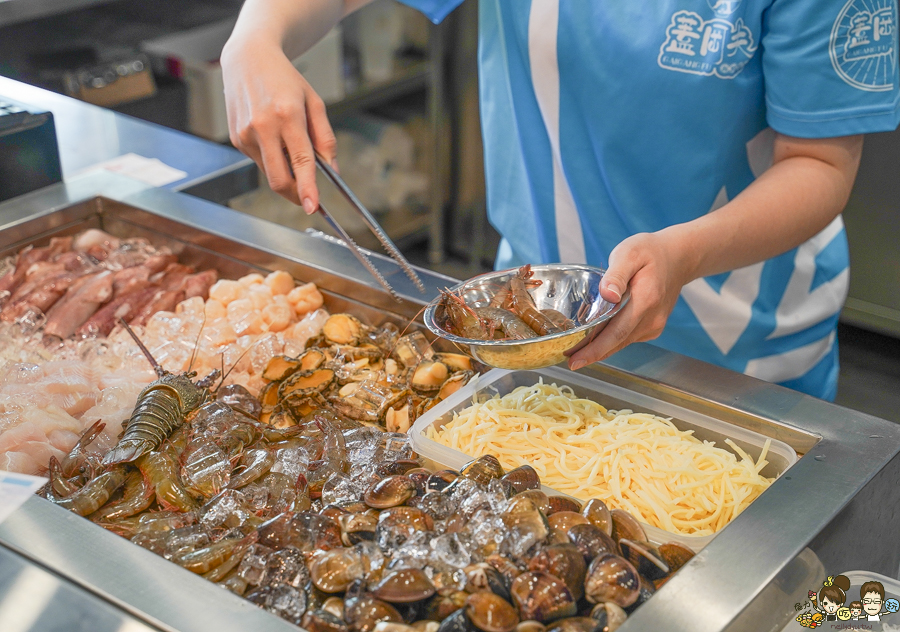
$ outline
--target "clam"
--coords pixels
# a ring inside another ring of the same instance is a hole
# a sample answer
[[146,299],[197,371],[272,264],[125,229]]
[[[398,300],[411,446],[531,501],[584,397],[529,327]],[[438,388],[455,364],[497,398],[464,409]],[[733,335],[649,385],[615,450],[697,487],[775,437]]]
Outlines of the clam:
[[422,510],[416,507],[398,506],[381,511],[378,517],[379,526],[390,527],[401,525],[409,526],[412,530],[423,531],[428,531],[434,528],[434,524],[432,518]]
[[669,567],[671,573],[675,573],[696,554],[688,547],[678,542],[670,542],[662,544],[658,547],[658,551],[661,558]]
[[586,575],[587,565],[580,551],[573,544],[568,543],[564,544],[555,544],[543,547],[529,562],[528,567],[530,571],[542,571],[562,579],[576,600],[580,600],[584,593],[584,582]]
[[459,477],[459,473],[453,470],[440,470],[433,473],[428,479],[426,485],[426,492],[438,491],[442,491],[448,487]]
[[522,465],[511,470],[504,475],[500,480],[507,482],[519,493],[529,490],[535,490],[540,489],[540,480],[536,471],[530,465]]
[[375,597],[391,603],[406,603],[423,600],[435,594],[435,588],[425,573],[420,569],[413,568],[398,570],[385,575],[378,583],[371,587],[370,592]]
[[405,472],[405,475],[413,481],[416,486],[417,491],[417,495],[424,495],[426,492],[427,482],[431,475],[431,472],[425,468],[420,467],[416,467]]
[[465,568],[466,578],[466,591],[471,593],[482,592],[493,592],[509,602],[510,598],[509,589],[508,590],[509,583],[503,575],[496,568],[485,562],[473,564]]
[[571,527],[568,532],[569,539],[578,549],[582,554],[586,563],[589,563],[599,555],[607,553],[618,553],[618,548],[613,539],[599,528],[591,524],[579,524]]
[[333,314],[326,321],[323,326],[322,333],[329,342],[341,345],[355,345],[361,340],[364,333],[364,327],[360,321],[354,317],[347,314]]
[[548,514],[549,515],[562,511],[579,513],[582,509],[582,504],[575,499],[567,496],[551,496],[548,498],[550,507]]
[[591,612],[591,616],[597,623],[595,630],[597,632],[614,632],[627,618],[627,614],[624,609],[612,602],[603,602],[595,605]]
[[507,513],[502,516],[504,524],[509,531],[508,538],[511,543],[513,556],[523,556],[532,546],[545,540],[550,532],[546,517],[538,510],[523,512]]
[[464,611],[473,625],[484,632],[512,632],[519,622],[519,617],[514,607],[507,601],[495,593],[489,592],[479,592],[471,594],[467,599]]
[[569,617],[555,621],[548,629],[548,632],[593,632],[596,626],[596,621],[588,617]]
[[363,577],[364,571],[356,553],[341,547],[326,552],[314,558],[309,565],[310,577],[314,586],[325,593],[336,593],[345,591],[353,581]]
[[413,459],[398,459],[398,460],[382,462],[375,466],[375,472],[380,476],[385,477],[395,475],[402,475],[413,469],[422,469],[420,461]]
[[647,541],[648,538],[643,528],[637,520],[628,512],[618,509],[614,509],[610,512],[613,523],[612,539],[616,542],[623,538],[633,541]]
[[309,610],[305,613],[301,622],[301,626],[310,632],[348,632],[348,626],[344,623],[343,619],[330,612],[323,609]]
[[571,542],[568,537],[567,531],[564,531],[558,528],[551,528],[550,533],[546,541],[546,545],[555,544],[570,544]]
[[337,518],[341,526],[342,536],[342,540],[345,546],[349,547],[354,545],[363,540],[374,540],[378,521],[376,517],[365,513],[345,513]]
[[485,562],[497,569],[505,579],[507,585],[511,585],[515,578],[523,572],[523,569],[518,566],[506,557],[497,554],[493,554],[485,557]]
[[589,520],[579,513],[570,511],[560,511],[548,514],[548,522],[551,528],[555,528],[567,532],[573,526],[577,524],[589,524]]
[[612,535],[613,522],[610,511],[606,504],[601,499],[591,499],[586,503],[582,509],[582,515],[586,517],[591,523],[600,528],[609,535]]
[[399,623],[403,622],[402,616],[391,604],[364,594],[358,596],[350,597],[345,600],[344,618],[354,632],[374,632],[374,628],[379,622],[388,621]]
[[536,490],[529,490],[519,493],[511,499],[510,504],[507,511],[513,511],[513,507],[516,503],[529,501],[545,515],[549,515],[550,506],[548,496],[542,491],[538,489]]
[[465,465],[460,471],[460,476],[470,479],[481,485],[488,485],[492,479],[500,478],[504,475],[504,471],[498,459],[492,455],[483,455]]
[[373,632],[416,632],[416,628],[410,625],[389,621],[381,621],[375,625]]
[[406,476],[400,475],[394,475],[378,481],[366,491],[363,498],[366,504],[377,509],[383,509],[401,505],[416,494],[417,490],[414,482]]
[[513,583],[510,590],[514,602],[519,610],[520,618],[538,620],[543,623],[574,615],[577,609],[575,600],[571,593],[562,581],[549,573],[528,571],[518,576]]
[[618,543],[622,556],[634,565],[641,576],[651,581],[661,579],[670,573],[670,568],[662,558],[659,551],[648,542],[635,542],[622,537]]
[[463,608],[468,597],[468,593],[460,591],[454,591],[447,594],[436,594],[425,603],[423,613],[426,618],[438,621],[443,621],[455,612]]
[[464,609],[460,608],[442,620],[437,632],[473,632],[476,630],[466,614]]
[[321,606],[321,609],[326,611],[342,619],[343,619],[344,607],[344,602],[342,598],[333,596],[330,596],[324,600]]
[[625,608],[626,613],[630,614],[634,612],[637,608],[650,599],[657,590],[654,584],[643,576],[640,576],[640,586],[638,599],[631,605]]
[[538,621],[530,620],[522,621],[516,626],[516,632],[546,632],[546,626]]
[[412,626],[416,632],[437,632],[440,625],[438,621],[424,619],[420,619],[420,620],[413,622]]
[[609,553],[597,557],[590,563],[585,581],[585,596],[590,603],[597,603],[611,601],[624,609],[634,603],[640,597],[640,577],[632,564],[620,556]]

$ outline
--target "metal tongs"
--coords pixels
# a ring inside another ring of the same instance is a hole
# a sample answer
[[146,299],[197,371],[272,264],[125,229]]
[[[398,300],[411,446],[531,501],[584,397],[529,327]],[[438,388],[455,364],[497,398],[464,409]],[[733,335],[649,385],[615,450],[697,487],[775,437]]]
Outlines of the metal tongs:
[[[325,176],[337,187],[363,219],[368,227],[377,238],[388,253],[415,285],[420,292],[425,293],[425,286],[409,262],[400,252],[371,214],[342,179],[339,174],[316,153],[316,164]],[[396,292],[347,232],[320,203],[317,210],[340,236],[354,255],[363,265],[390,294],[397,302],[401,300]]]

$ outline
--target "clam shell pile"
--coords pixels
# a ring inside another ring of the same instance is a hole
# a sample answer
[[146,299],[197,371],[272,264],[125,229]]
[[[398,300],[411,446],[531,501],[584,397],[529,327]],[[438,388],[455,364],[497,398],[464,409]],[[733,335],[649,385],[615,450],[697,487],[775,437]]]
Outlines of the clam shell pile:
[[267,365],[262,377],[268,382],[259,395],[263,406],[261,422],[279,428],[296,426],[306,415],[318,410],[326,410],[365,424],[379,426],[391,432],[406,432],[417,417],[464,385],[474,374],[471,359],[463,354],[435,353],[421,332],[400,336],[397,327],[390,323],[377,328],[366,326],[351,314],[332,314],[324,324],[321,334],[307,342],[306,351],[298,357],[276,356]]

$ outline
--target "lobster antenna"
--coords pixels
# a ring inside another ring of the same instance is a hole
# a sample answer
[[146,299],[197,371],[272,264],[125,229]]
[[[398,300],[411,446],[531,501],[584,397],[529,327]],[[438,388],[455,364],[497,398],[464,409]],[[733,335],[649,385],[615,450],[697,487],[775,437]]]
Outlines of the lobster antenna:
[[164,377],[167,373],[163,367],[157,362],[150,352],[124,319],[120,317],[119,319],[120,323],[125,329],[135,342],[148,360],[152,367],[160,378]]
[[194,350],[193,350],[187,372],[189,372],[192,370],[193,364],[196,359],[199,348],[199,342],[206,320],[206,313],[204,309],[203,319],[195,341]]
[[[216,390],[223,385],[225,380],[236,367],[237,365],[247,353],[260,343],[263,340],[258,340],[242,352],[241,354],[232,366],[228,371],[224,373],[221,379],[219,386]],[[224,353],[220,355],[222,362],[222,366],[224,371]]]

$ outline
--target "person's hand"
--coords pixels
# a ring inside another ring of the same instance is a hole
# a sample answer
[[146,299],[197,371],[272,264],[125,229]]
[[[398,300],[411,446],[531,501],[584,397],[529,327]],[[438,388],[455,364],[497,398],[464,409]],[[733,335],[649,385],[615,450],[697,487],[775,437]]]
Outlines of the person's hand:
[[601,282],[600,292],[605,301],[618,302],[628,287],[631,295],[628,302],[591,343],[569,356],[569,368],[576,370],[591,363],[605,359],[629,344],[655,339],[661,334],[668,318],[676,303],[682,286],[689,281],[688,266],[669,230],[655,233],[643,233],[627,238],[614,248],[610,255],[608,269]]
[[313,214],[318,207],[319,197],[316,185],[316,171],[314,149],[335,168],[336,139],[326,115],[324,103],[278,46],[263,42],[230,41],[221,55],[230,139],[234,146],[254,160],[265,174],[272,189],[295,204],[301,205],[307,214]]

